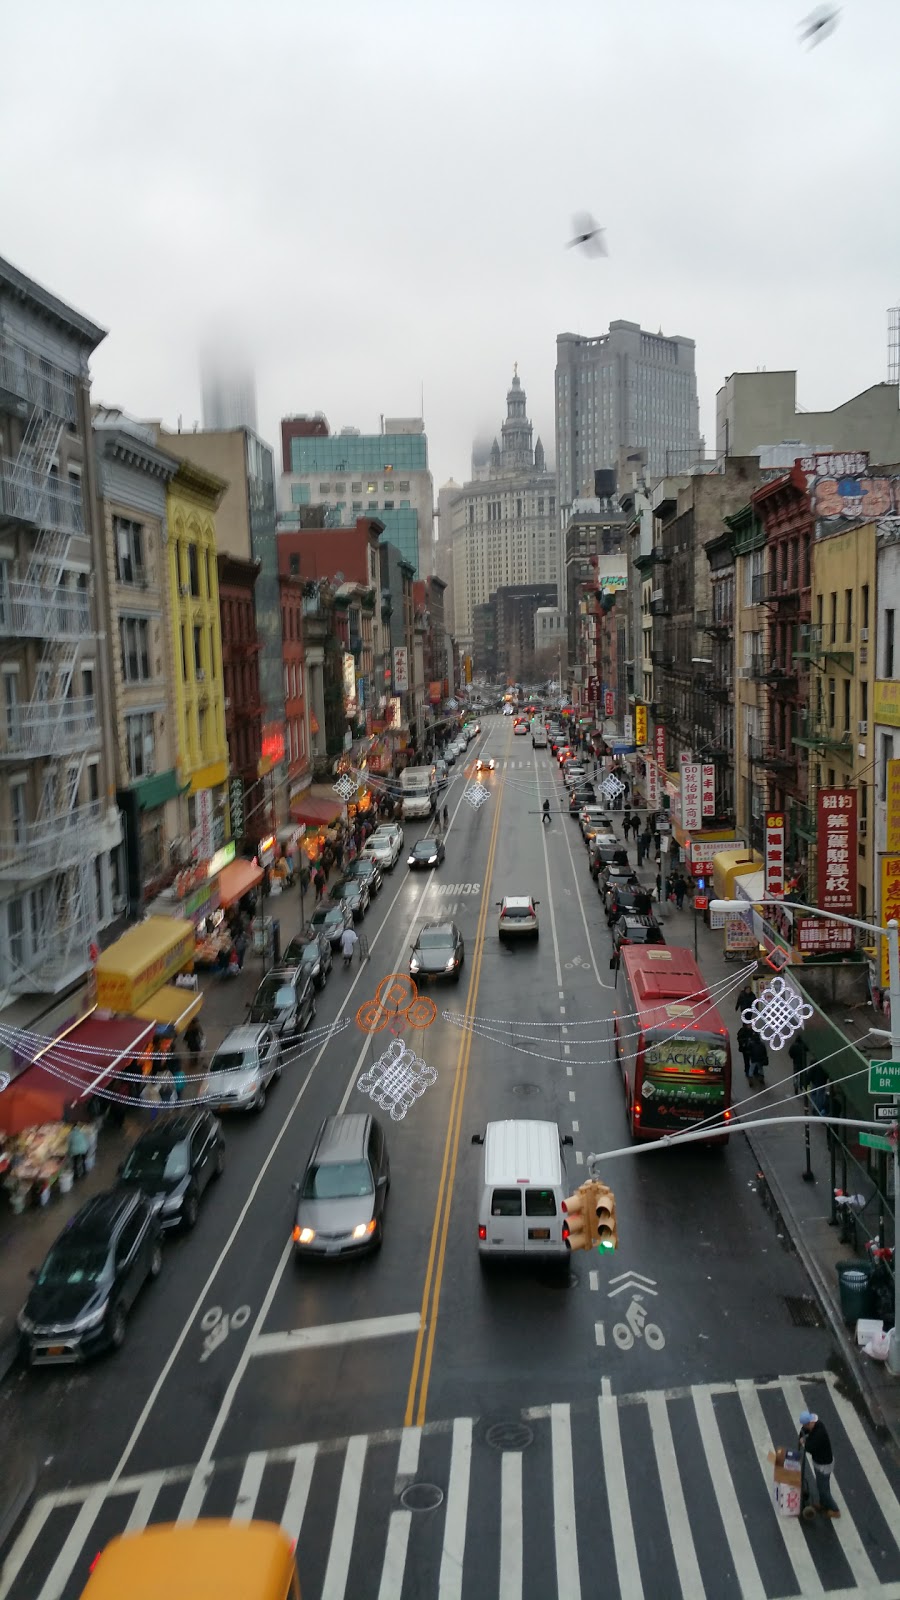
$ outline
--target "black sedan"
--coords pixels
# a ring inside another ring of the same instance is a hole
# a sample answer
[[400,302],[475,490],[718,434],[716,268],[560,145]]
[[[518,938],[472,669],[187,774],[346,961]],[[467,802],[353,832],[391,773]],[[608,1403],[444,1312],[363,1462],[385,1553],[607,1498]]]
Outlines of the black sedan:
[[424,925],[411,949],[409,968],[410,976],[416,981],[445,978],[458,982],[465,959],[464,943],[458,927],[453,922],[432,922]]
[[652,897],[648,888],[641,884],[633,884],[628,878],[623,882],[618,879],[607,879],[605,884],[604,903],[608,921],[611,926],[625,912],[635,912],[640,915],[650,914],[652,908]]
[[652,915],[637,915],[633,913],[628,913],[621,916],[616,922],[613,929],[614,960],[617,959],[623,945],[632,944],[660,944],[665,943],[663,932]]
[[350,880],[357,879],[366,883],[371,896],[379,892],[383,884],[383,874],[379,863],[370,857],[364,856],[358,856],[345,867],[345,879]]
[[184,1111],[157,1122],[137,1140],[120,1169],[119,1184],[124,1189],[141,1192],[157,1216],[163,1231],[181,1225],[189,1231],[196,1224],[200,1200],[211,1180],[224,1171],[225,1151],[221,1125],[215,1116],[205,1110]]
[[281,1039],[302,1034],[316,1015],[315,990],[313,980],[301,966],[272,968],[266,975],[259,987],[253,1001],[248,1008],[249,1022],[254,1023],[267,1023]]
[[324,900],[319,903],[310,920],[310,927],[316,933],[320,933],[329,939],[333,949],[338,948],[343,932],[353,926],[354,917],[351,907],[344,901],[333,902],[329,900]]
[[283,955],[284,962],[302,967],[320,991],[323,987],[333,967],[333,950],[329,939],[325,935],[308,928],[290,941]]
[[593,785],[585,784],[571,790],[569,796],[569,809],[570,815],[578,815],[586,806],[596,804],[596,795]]
[[445,847],[442,839],[434,837],[426,837],[417,841],[410,852],[408,858],[408,866],[413,869],[420,868],[434,868],[445,860]]
[[370,895],[367,883],[357,878],[345,878],[330,888],[329,893],[331,899],[335,902],[342,902],[349,905],[355,921],[361,920],[370,904]]
[[88,1201],[67,1224],[34,1277],[33,1286],[17,1319],[21,1357],[29,1365],[81,1362],[105,1347],[119,1348],[124,1341],[128,1312],[145,1282],[159,1275],[162,1264],[159,1221],[150,1203],[140,1194],[120,1190],[100,1194]]

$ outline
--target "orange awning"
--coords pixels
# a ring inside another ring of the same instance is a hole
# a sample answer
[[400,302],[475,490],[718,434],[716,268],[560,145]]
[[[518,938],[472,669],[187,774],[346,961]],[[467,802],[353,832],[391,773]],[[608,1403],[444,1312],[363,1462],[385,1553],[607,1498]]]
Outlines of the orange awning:
[[342,802],[335,796],[334,800],[301,797],[291,803],[291,813],[294,820],[316,828],[329,828],[340,820],[342,812]]
[[246,894],[262,882],[263,871],[254,860],[237,859],[227,865],[221,870],[219,878],[219,888],[220,906],[226,909],[238,901]]

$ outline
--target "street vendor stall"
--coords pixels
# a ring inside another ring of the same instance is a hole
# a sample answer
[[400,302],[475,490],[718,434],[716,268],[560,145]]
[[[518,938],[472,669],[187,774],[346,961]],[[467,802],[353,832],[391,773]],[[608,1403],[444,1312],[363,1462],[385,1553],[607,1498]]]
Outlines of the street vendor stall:
[[151,916],[130,930],[100,954],[95,967],[97,1007],[117,1012],[133,1014],[136,1008],[179,973],[193,966],[195,939],[193,923],[179,919]]
[[158,1029],[179,1035],[183,1034],[190,1022],[202,1009],[204,997],[199,991],[194,992],[172,985],[165,985],[153,996],[136,1009],[135,1016],[140,1019],[155,1023]]

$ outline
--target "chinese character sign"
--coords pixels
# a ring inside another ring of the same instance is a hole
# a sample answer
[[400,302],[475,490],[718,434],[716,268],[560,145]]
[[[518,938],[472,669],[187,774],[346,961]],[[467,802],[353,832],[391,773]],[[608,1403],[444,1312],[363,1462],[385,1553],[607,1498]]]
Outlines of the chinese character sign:
[[765,889],[767,897],[782,898],[784,894],[785,842],[785,819],[783,813],[771,812],[765,816]]
[[408,651],[406,647],[395,647],[393,652],[394,668],[394,690],[396,694],[409,691],[408,663]]
[[797,945],[802,954],[816,955],[852,952],[854,947],[854,929],[843,924],[811,917],[797,921]]
[[630,743],[634,743],[634,721],[633,716],[629,713],[624,716],[623,721],[623,736],[626,741]]
[[[900,921],[900,855],[881,857],[881,893],[880,910],[878,920],[881,926],[886,926],[892,920]],[[881,987],[887,991],[889,987],[888,941],[882,934],[881,939]]]
[[893,853],[900,852],[900,759],[891,759],[887,763],[886,802],[886,850]]
[[646,746],[648,736],[647,713],[647,706],[639,704],[635,706],[634,714],[635,736],[635,744],[640,748]]
[[705,764],[701,765],[701,810],[703,818],[714,816],[716,811],[715,782],[715,768],[713,764]]
[[611,718],[614,714],[615,703],[613,690],[606,690],[604,696],[604,713],[606,717]]
[[646,795],[648,808],[652,811],[657,809],[659,805],[659,778],[657,766],[652,757],[648,756],[646,763]]
[[688,762],[683,765],[681,771],[681,815],[683,827],[689,832],[701,829],[702,823],[700,763]]
[[851,788],[828,788],[819,790],[817,806],[818,838],[818,889],[817,904],[823,909],[847,915],[855,915],[857,896],[857,791]]
[[666,734],[664,725],[657,725],[655,732],[655,746],[656,760],[661,781],[663,781],[666,770]]

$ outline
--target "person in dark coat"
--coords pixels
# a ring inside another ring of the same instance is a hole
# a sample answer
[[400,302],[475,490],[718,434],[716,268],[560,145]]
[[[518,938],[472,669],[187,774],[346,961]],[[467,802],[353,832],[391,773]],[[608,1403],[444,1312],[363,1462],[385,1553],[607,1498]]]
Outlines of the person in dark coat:
[[799,1082],[806,1070],[809,1062],[810,1050],[802,1031],[796,1034],[789,1047],[788,1054],[793,1065],[795,1076]]
[[745,1009],[749,1009],[754,1003],[756,999],[755,993],[750,985],[745,985],[737,997],[735,1009],[738,1013],[742,1013]]
[[749,1083],[751,1073],[753,1041],[755,1036],[751,1027],[744,1022],[737,1032],[737,1046],[744,1063],[745,1075]]
[[751,1050],[751,1066],[750,1079],[765,1087],[765,1071],[769,1064],[768,1052],[765,1043],[759,1034],[753,1031],[753,1040]]
[[834,1465],[833,1451],[827,1430],[816,1414],[804,1410],[799,1417],[800,1428],[799,1443],[812,1467],[817,1496],[812,1509],[820,1510],[831,1519],[839,1518],[841,1514],[831,1492],[830,1483]]
[[322,899],[326,885],[326,877],[321,865],[316,868],[313,879],[315,890],[316,900],[319,901]]

